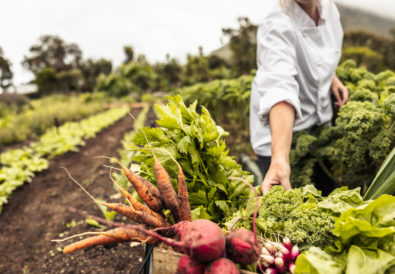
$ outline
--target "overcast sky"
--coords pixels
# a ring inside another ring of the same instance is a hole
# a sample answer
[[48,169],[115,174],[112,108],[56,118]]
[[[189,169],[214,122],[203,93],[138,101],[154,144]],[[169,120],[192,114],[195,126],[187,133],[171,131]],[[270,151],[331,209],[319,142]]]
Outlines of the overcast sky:
[[[203,46],[204,52],[208,53],[221,46],[220,39],[223,27],[237,27],[237,18],[241,16],[249,17],[253,23],[259,23],[274,0],[248,0],[240,1],[218,0],[143,0],[70,0],[66,1],[52,0],[14,0],[2,2],[0,21],[0,46],[3,50],[6,57],[12,61],[14,74],[14,82],[18,84],[31,80],[33,76],[20,65],[24,55],[28,55],[28,48],[35,43],[41,35],[47,34],[58,35],[68,43],[77,43],[82,50],[84,58],[99,58],[103,57],[113,61],[114,66],[118,65],[124,60],[123,45],[132,45],[137,54],[141,53],[145,54],[150,62],[164,61],[167,53],[183,62],[187,53],[196,54],[199,45]],[[350,6],[357,5],[362,8],[374,11],[390,18],[395,18],[395,0],[338,0]]]

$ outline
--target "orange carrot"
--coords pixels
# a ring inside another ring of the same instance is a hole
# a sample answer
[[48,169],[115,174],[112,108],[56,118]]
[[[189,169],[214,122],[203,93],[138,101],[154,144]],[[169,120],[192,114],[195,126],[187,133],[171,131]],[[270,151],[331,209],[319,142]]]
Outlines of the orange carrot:
[[158,191],[157,195],[154,195],[151,191],[146,182],[146,180],[135,174],[125,167],[120,163],[119,163],[129,181],[133,186],[136,191],[141,198],[147,205],[148,207],[154,211],[158,212],[163,208],[163,204]]
[[178,189],[179,209],[179,213],[181,221],[191,221],[191,215],[189,199],[188,191],[185,177],[181,167],[177,160],[172,156],[170,152],[165,149],[161,149],[167,152],[171,158],[176,164],[177,165],[179,170],[178,175]]
[[188,191],[186,182],[185,177],[181,168],[179,168],[178,179],[178,192],[179,204],[180,212],[179,210],[180,217],[182,221],[191,221],[191,211],[190,207]]
[[179,211],[180,209],[176,193],[174,189],[169,175],[165,169],[154,154],[154,166],[155,176],[157,180],[158,187],[161,194],[162,199],[165,205],[171,212],[175,220],[175,222],[179,222],[180,218]]
[[144,234],[131,228],[119,227],[114,229],[101,233],[101,235],[89,237],[80,241],[68,245],[63,249],[63,253],[70,253],[78,250],[97,245],[101,245],[113,243],[117,243],[131,241],[137,241],[146,242],[152,244],[156,243],[157,240],[147,236]]
[[150,150],[154,158],[154,170],[158,188],[160,192],[162,200],[165,205],[171,212],[176,223],[180,221],[179,206],[177,195],[174,189],[169,175],[165,169],[157,158],[148,140],[147,136],[143,130],[141,130],[144,135]]
[[145,224],[149,226],[158,227],[166,226],[168,225],[164,220],[160,220],[153,216],[148,215],[144,212],[138,211],[127,205],[119,203],[110,203],[102,202],[97,200],[79,183],[74,179],[66,168],[64,168],[70,179],[80,187],[93,201],[97,203],[105,206],[112,210],[129,218],[140,224]]
[[130,193],[123,189],[111,175],[111,171],[110,174],[110,178],[112,181],[120,191],[122,194],[129,202],[132,207],[133,208],[137,211],[141,211],[147,213],[145,214],[151,215],[164,222],[165,222],[162,216],[156,212],[152,210],[148,207],[144,205],[134,198]]

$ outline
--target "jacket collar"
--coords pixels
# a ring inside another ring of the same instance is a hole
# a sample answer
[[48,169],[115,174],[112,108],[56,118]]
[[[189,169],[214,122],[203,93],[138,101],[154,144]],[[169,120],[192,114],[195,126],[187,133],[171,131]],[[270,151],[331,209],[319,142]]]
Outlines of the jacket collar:
[[317,6],[318,12],[320,17],[318,21],[318,25],[316,25],[312,18],[310,18],[304,10],[293,0],[291,0],[290,9],[290,14],[293,18],[293,19],[300,27],[305,28],[312,28],[324,25],[327,19],[327,11],[321,0],[317,0]]

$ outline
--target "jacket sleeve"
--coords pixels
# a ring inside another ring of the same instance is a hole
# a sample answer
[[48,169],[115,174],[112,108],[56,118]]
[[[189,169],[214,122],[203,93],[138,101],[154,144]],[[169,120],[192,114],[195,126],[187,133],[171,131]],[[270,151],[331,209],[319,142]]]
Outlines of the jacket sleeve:
[[296,61],[296,53],[294,43],[294,36],[293,29],[289,22],[277,23],[276,24],[266,21],[259,26],[257,34],[257,61],[258,65],[257,74],[255,78],[256,83],[256,88],[259,94],[259,109],[258,113],[260,121],[267,125],[269,122],[268,116],[271,109],[275,104],[284,101],[288,103],[294,107],[296,115],[295,122],[299,121],[302,117],[298,95],[299,95],[299,87],[295,77],[297,76]]

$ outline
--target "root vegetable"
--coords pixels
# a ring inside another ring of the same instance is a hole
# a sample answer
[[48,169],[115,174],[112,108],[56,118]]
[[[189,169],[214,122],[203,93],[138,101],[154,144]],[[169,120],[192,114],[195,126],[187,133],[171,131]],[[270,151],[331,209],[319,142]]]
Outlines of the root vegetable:
[[276,257],[275,260],[274,265],[275,265],[277,270],[281,273],[285,272],[286,269],[284,259],[280,257]]
[[165,205],[171,212],[176,222],[180,222],[179,210],[180,210],[178,201],[176,193],[174,189],[169,175],[165,169],[154,154],[154,166],[155,176],[157,180],[157,184],[161,195],[162,200]]
[[260,255],[260,256],[263,260],[265,262],[269,264],[269,265],[274,264],[275,260],[275,258],[273,256],[269,255]]
[[85,239],[79,241],[66,246],[63,250],[63,253],[70,253],[78,250],[97,245],[102,245],[106,244],[133,241],[138,241],[153,244],[157,242],[157,240],[151,237],[148,237],[139,231],[131,228],[123,227],[119,227],[105,232],[100,233],[101,235],[89,237]]
[[284,237],[283,239],[283,243],[284,247],[286,247],[289,251],[290,252],[291,252],[292,248],[291,242],[289,238],[288,237]]
[[298,256],[299,256],[299,249],[297,245],[295,245],[292,247],[291,254],[291,260],[294,261],[295,261]]
[[226,243],[227,257],[240,264],[247,265],[254,263],[258,260],[261,250],[261,246],[259,242],[255,242],[254,235],[252,232],[243,228],[240,228],[233,232],[227,233],[226,238]]
[[161,215],[156,212],[152,210],[148,207],[136,200],[130,193],[123,189],[111,175],[111,171],[110,173],[110,177],[112,181],[119,190],[124,197],[128,200],[132,208],[136,210],[136,211],[140,211],[144,212],[149,215],[151,215],[155,217],[160,221],[164,223],[165,223],[165,221]]
[[219,258],[211,263],[207,266],[204,272],[204,274],[221,274],[225,273],[230,274],[238,274],[240,273],[237,267],[234,262],[229,259],[225,258]]
[[[159,191],[155,194],[153,193],[157,192],[152,190],[157,187],[154,186],[146,180],[135,174],[120,163],[118,163],[121,167],[123,170],[125,175],[133,186],[137,193],[140,197],[147,205],[149,208],[158,213],[161,209],[162,211],[163,205],[162,200],[161,200]],[[151,184],[152,186],[149,185]]]
[[185,255],[181,257],[178,263],[176,274],[203,274],[205,269],[206,265],[202,263],[198,263],[192,260],[191,259],[188,255]]
[[296,268],[295,264],[290,264],[289,266],[289,270],[291,274],[294,274],[295,272],[295,266]]
[[246,184],[255,192],[256,198],[256,203],[252,224],[253,228],[253,232],[250,231],[243,228],[238,229],[235,231],[231,231],[226,234],[226,246],[227,256],[234,261],[241,264],[246,265],[252,264],[256,262],[259,258],[262,248],[262,246],[258,240],[256,230],[256,217],[259,204],[258,195],[255,189],[247,182],[243,178],[230,177],[229,180],[239,180]]
[[164,149],[161,149],[167,152],[171,158],[176,164],[179,170],[178,175],[178,190],[179,208],[179,212],[180,220],[183,221],[191,221],[191,215],[189,199],[188,191],[185,176],[181,167],[177,160],[172,156],[170,152]]
[[166,244],[175,247],[183,253],[189,255],[191,259],[197,262],[207,262],[212,261],[220,257],[223,253],[225,249],[225,237],[222,231],[218,225],[210,221],[203,219],[199,219],[192,222],[188,225],[182,222],[181,227],[187,227],[183,230],[182,230],[175,225],[168,229],[174,229],[178,234],[178,241],[160,235],[154,231],[146,229],[140,226],[133,226],[135,229],[164,242]]
[[265,274],[277,274],[277,270],[275,268],[269,267],[271,268],[267,268],[264,273]]

